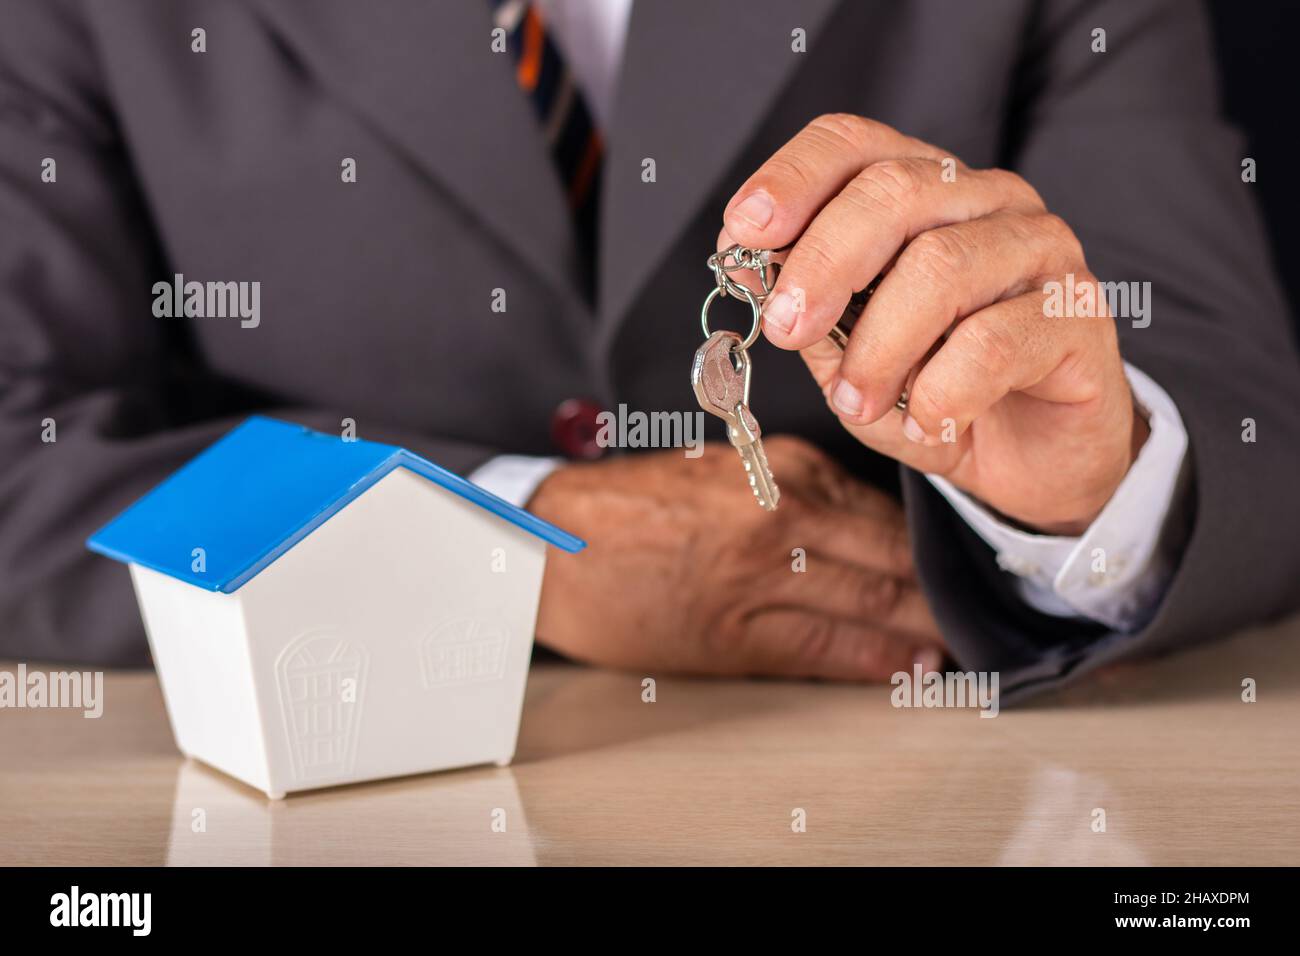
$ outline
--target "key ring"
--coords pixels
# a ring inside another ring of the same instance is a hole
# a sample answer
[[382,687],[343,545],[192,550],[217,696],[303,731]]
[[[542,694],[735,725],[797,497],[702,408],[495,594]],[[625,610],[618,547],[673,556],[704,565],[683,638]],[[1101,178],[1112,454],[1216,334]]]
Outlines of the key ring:
[[[716,252],[707,259],[708,267],[714,272],[716,283],[724,292],[738,298],[744,295],[747,288],[730,277],[730,273],[744,269],[754,270],[758,274],[763,293],[755,296],[761,304],[772,292],[779,270],[779,264],[771,260],[772,255],[785,250],[767,250],[734,245]],[[769,268],[772,272],[769,279]]]
[[[707,263],[714,274],[716,285],[706,298],[701,309],[701,325],[706,339],[712,334],[708,322],[708,312],[714,300],[720,296],[746,299],[750,305],[753,317],[750,332],[733,351],[747,350],[756,342],[762,330],[762,304],[771,293],[780,267],[770,259],[772,251],[750,248],[734,244],[709,256]],[[763,291],[761,295],[731,278],[730,273],[745,269],[757,271]],[[773,275],[769,278],[769,268],[773,270]]]
[[750,289],[729,279],[721,279],[718,284],[707,296],[701,308],[701,325],[706,339],[711,336],[708,318],[709,309],[714,300],[721,295],[727,295],[729,291],[728,283],[735,286],[734,290],[729,293],[736,297],[735,290],[739,291],[749,302],[752,312],[752,325],[749,333],[733,351],[741,351],[749,349],[759,337],[762,327],[761,305],[760,300]]
[[[711,334],[708,322],[708,311],[713,301],[719,296],[744,297],[750,304],[753,314],[753,323],[748,336],[732,351],[743,351],[752,346],[762,331],[762,305],[771,293],[780,272],[780,264],[771,259],[774,255],[788,251],[790,246],[774,250],[758,249],[734,244],[709,256],[707,264],[714,274],[716,286],[706,297],[701,310],[701,324],[706,340]],[[842,350],[847,346],[850,331],[883,277],[883,272],[863,290],[853,296],[840,319],[827,337]],[[730,274],[745,269],[756,271],[763,292],[759,294],[733,279]],[[900,412],[907,413],[910,389],[906,385],[893,406]]]

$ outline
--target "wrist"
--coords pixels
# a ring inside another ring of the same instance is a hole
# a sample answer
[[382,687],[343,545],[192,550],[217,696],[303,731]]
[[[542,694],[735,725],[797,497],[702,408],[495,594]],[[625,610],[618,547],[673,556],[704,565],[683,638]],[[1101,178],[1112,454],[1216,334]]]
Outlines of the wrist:
[[1068,516],[1059,520],[1034,525],[1033,530],[1050,535],[1065,537],[1079,537],[1093,524],[1114,495],[1128,474],[1150,435],[1150,425],[1141,410],[1134,404],[1131,415],[1130,434],[1123,466],[1117,477],[1108,482],[1108,487],[1091,498],[1094,503],[1082,509],[1077,516]]
[[537,484],[527,504],[527,509],[536,516],[560,527],[583,530],[573,532],[588,540],[592,529],[591,514],[601,508],[601,489],[600,472],[609,466],[609,462],[581,462],[567,461],[558,465]]
[[561,464],[544,477],[534,488],[525,505],[530,512],[546,521],[558,524],[560,518],[559,503],[565,498],[561,487],[564,483],[564,476],[571,466],[567,464]]

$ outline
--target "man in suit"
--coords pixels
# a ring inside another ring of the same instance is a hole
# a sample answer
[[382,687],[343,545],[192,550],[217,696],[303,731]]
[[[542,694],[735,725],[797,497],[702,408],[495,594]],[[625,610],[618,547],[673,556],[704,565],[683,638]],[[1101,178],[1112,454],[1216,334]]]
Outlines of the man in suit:
[[[1171,2],[807,3],[467,3],[87,2],[5,3],[0,46],[0,331],[0,655],[126,663],[147,653],[125,573],[83,551],[85,535],[253,410],[411,447],[589,540],[585,553],[549,563],[538,640],[576,659],[645,670],[875,679],[950,655],[965,669],[1000,670],[1004,694],[1040,689],[1118,658],[1206,640],[1296,605],[1300,555],[1290,488],[1300,445],[1300,375],[1234,134],[1219,119],[1205,20],[1196,6]],[[721,443],[696,460],[674,450],[600,457],[589,439],[595,408],[694,411],[687,380],[712,248],[732,242],[788,251],[754,356],[753,400],[783,500],[772,515],[753,504],[735,454]],[[260,283],[259,320],[154,315],[152,287],[174,277]],[[890,267],[842,355],[822,340],[852,293]],[[1080,294],[1097,276],[1132,290],[1128,314],[1113,317]],[[906,414],[892,404],[910,382]]]

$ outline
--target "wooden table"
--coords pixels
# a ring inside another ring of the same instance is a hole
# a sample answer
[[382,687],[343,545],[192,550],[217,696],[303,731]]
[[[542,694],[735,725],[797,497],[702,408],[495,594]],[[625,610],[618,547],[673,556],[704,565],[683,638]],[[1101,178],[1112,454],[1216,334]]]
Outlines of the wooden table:
[[[1111,670],[1065,691],[985,720],[974,711],[893,709],[887,687],[657,677],[656,702],[641,702],[641,677],[558,664],[537,665],[531,675],[518,756],[512,768],[480,768],[296,795],[278,803],[177,754],[153,674],[108,673],[104,717],[94,721],[64,710],[0,710],[0,864],[1172,864],[1297,864],[1300,860],[1300,628],[1300,617],[1181,655]],[[1241,701],[1244,677],[1258,681],[1258,702]],[[797,809],[806,815],[806,833],[791,829]],[[494,811],[504,811],[505,832],[493,832]],[[1105,832],[1094,832],[1097,808],[1105,811]]]

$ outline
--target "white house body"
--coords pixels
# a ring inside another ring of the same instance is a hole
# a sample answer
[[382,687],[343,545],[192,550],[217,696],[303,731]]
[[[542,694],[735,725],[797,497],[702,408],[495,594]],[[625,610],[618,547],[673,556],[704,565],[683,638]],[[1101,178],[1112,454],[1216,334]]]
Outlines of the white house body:
[[[438,468],[434,481],[404,464],[415,456],[384,446],[402,456],[360,461],[369,483],[350,482],[346,494],[272,546],[267,541],[279,478],[273,474],[263,490],[253,487],[256,533],[213,542],[220,548],[268,552],[249,563],[245,556],[225,564],[199,541],[205,529],[219,539],[217,521],[240,522],[238,508],[197,521],[193,542],[169,532],[172,548],[190,564],[162,566],[156,555],[128,553],[145,536],[123,515],[92,538],[91,547],[128,562],[178,747],[182,751],[277,798],[293,791],[484,763],[508,764],[515,749],[548,540],[570,551],[582,543],[522,512]],[[273,430],[297,427],[255,418],[244,426],[262,430],[243,450],[227,449],[224,463],[191,462],[210,474],[189,477],[190,488],[173,489],[170,510],[159,503],[157,519],[222,475],[240,455],[263,450],[267,439],[287,456],[283,467],[293,474],[293,435]],[[331,494],[305,491],[313,509]],[[205,574],[218,581],[216,588],[201,585]],[[168,481],[186,483],[185,469]],[[148,496],[132,508],[150,508]],[[286,482],[288,498],[300,494]]]

